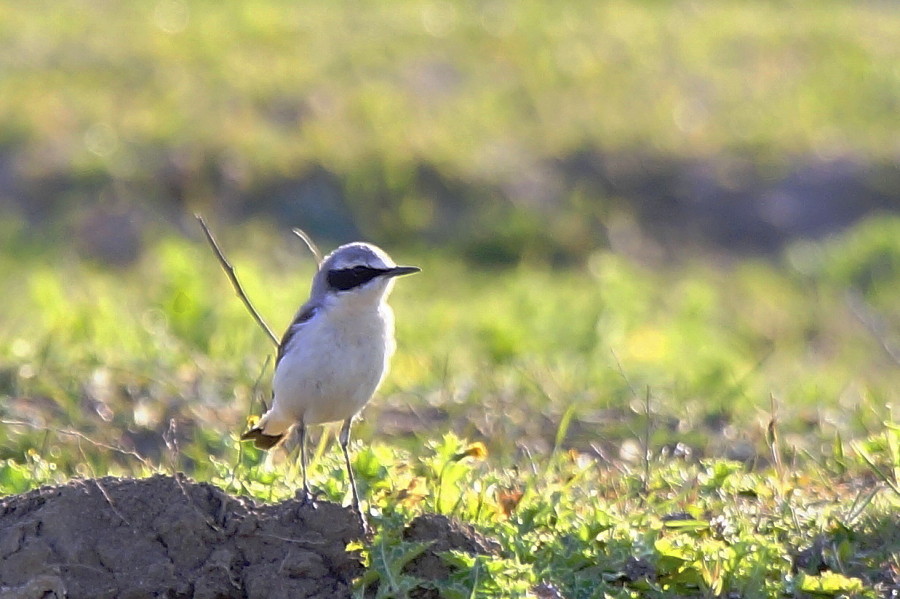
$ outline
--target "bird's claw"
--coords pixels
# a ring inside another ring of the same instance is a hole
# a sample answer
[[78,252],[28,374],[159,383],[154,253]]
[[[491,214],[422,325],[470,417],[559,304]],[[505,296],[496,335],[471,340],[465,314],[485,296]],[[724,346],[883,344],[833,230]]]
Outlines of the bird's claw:
[[308,489],[298,489],[294,497],[300,500],[300,508],[306,508],[317,509],[320,497],[320,493],[312,491]]

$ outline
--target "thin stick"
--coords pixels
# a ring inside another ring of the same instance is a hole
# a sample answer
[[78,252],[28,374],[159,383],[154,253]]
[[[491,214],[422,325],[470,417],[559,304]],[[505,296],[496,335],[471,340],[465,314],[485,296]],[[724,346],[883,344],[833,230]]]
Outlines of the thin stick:
[[[33,430],[42,431],[46,433],[52,432],[61,435],[75,437],[79,442],[83,440],[96,447],[108,450],[137,459],[144,467],[151,471],[155,470],[154,465],[135,451],[128,450],[123,448],[94,440],[80,432],[72,430],[38,425],[27,421],[0,419],[0,424],[8,426],[25,427]],[[93,475],[93,469],[88,462],[87,464]]]
[[766,433],[766,441],[772,456],[776,472],[781,480],[784,481],[784,470],[781,453],[782,453],[778,434],[778,416],[777,414],[778,404],[774,394],[770,393],[770,419],[767,426]]
[[100,481],[95,475],[92,480],[100,492],[111,509],[126,525],[131,526],[131,522],[116,508],[112,500],[105,489],[100,483]]
[[299,228],[293,228],[292,232],[302,240],[303,240],[307,247],[313,255],[316,260],[317,265],[321,265],[323,257],[319,249],[310,236],[306,232]]
[[855,291],[852,291],[846,294],[846,302],[852,313],[880,345],[889,358],[893,360],[896,364],[900,364],[900,348],[894,346],[891,342],[883,333],[885,328],[871,307],[860,293]]
[[623,379],[627,385],[633,397],[636,398],[638,397],[636,391],[624,369],[615,350],[611,348],[610,351],[615,361],[620,375]]
[[646,495],[649,489],[649,481],[651,466],[651,451],[650,446],[653,423],[651,411],[651,392],[649,384],[646,389],[644,404],[646,421],[645,424],[645,433],[642,442],[643,449],[642,461],[644,468],[644,472],[642,486],[644,494],[641,499],[642,502],[646,500]]
[[242,301],[257,323],[264,331],[276,347],[279,345],[279,339],[272,331],[256,310],[244,292],[236,276],[234,267],[228,262],[206,224],[202,216],[198,213],[194,216],[199,222],[209,243],[217,257],[222,267],[232,284],[238,296]]

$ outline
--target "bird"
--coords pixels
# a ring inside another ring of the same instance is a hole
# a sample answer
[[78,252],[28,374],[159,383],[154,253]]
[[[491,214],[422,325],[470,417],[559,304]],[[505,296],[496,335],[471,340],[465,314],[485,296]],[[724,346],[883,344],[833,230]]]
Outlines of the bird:
[[307,476],[307,428],[311,425],[342,421],[339,439],[348,474],[353,506],[364,532],[371,530],[362,512],[349,454],[350,431],[354,419],[370,400],[386,375],[395,349],[394,314],[387,301],[396,277],[420,272],[420,268],[413,266],[398,266],[383,249],[365,242],[354,242],[340,246],[322,260],[312,280],[309,299],[299,308],[279,343],[272,382],[272,404],[254,425],[242,435],[240,439],[253,441],[256,447],[267,450],[276,447],[294,427],[298,427],[304,501],[312,501]]

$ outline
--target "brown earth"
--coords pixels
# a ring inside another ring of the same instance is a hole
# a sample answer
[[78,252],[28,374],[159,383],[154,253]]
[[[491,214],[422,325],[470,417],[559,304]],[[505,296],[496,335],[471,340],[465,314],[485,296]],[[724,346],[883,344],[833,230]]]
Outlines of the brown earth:
[[451,550],[461,551],[474,555],[497,555],[500,551],[499,543],[480,534],[471,526],[444,515],[434,514],[424,514],[414,519],[403,532],[403,538],[407,541],[431,543],[428,550],[409,562],[403,572],[427,580],[440,580],[449,577],[453,569],[444,563],[439,554]]
[[58,487],[46,487],[24,494],[0,499],[0,599],[77,598],[141,599],[154,597],[212,599],[244,598],[259,599],[350,597],[352,581],[364,571],[357,554],[345,551],[348,542],[362,536],[353,512],[334,503],[318,502],[314,508],[295,499],[272,505],[258,504],[249,499],[231,497],[213,485],[194,482],[183,476],[172,477],[159,475],[146,479],[105,478],[73,481]]
[[418,577],[426,582],[413,589],[409,594],[409,599],[440,599],[444,596],[432,585],[428,585],[428,581],[438,581],[447,579],[453,572],[453,568],[444,562],[439,554],[452,550],[460,551],[475,555],[497,555],[500,551],[499,543],[480,534],[471,526],[444,515],[434,514],[423,514],[411,521],[403,531],[403,538],[407,541],[430,543],[426,550],[403,567],[403,573]]
[[[295,498],[276,504],[259,504],[248,498],[232,497],[213,485],[195,482],[180,474],[175,477],[160,475],[145,479],[106,478],[79,480],[0,499],[0,599],[101,599],[186,598],[207,599],[266,599],[351,597],[352,582],[364,572],[358,553],[345,551],[348,542],[361,539],[362,532],[351,509],[320,500],[314,507]],[[430,582],[445,579],[451,572],[437,554],[451,549],[482,554],[497,554],[498,543],[484,537],[469,526],[444,516],[427,514],[414,519],[403,532],[405,540],[431,542],[427,550],[407,566],[405,572]],[[418,597],[441,597],[426,585]]]

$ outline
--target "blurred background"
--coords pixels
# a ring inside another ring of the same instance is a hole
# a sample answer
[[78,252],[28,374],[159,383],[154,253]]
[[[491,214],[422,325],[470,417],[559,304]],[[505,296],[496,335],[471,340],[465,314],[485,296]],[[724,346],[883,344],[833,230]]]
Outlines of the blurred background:
[[510,450],[521,439],[625,456],[649,408],[658,445],[760,460],[763,427],[777,408],[796,447],[817,447],[839,435],[860,435],[891,416],[900,387],[900,6],[894,1],[578,1],[555,5],[535,0],[351,2],[162,0],[158,1],[36,0],[0,5],[0,240],[3,281],[1,415],[31,424],[8,427],[2,458],[20,456],[37,442],[65,448],[65,434],[40,438],[41,427],[75,428],[158,458],[166,451],[163,436],[182,437],[182,458],[227,452],[220,431],[238,431],[269,383],[263,360],[271,348],[241,307],[201,238],[193,213],[204,213],[264,314],[279,332],[304,297],[313,264],[289,229],[302,226],[325,250],[359,237],[385,246],[398,261],[426,268],[395,292],[401,349],[382,401],[368,409],[362,437],[454,430]]
[[686,244],[711,245],[730,252],[773,252],[799,237],[815,237],[844,229],[864,215],[900,208],[899,12],[894,2],[576,2],[552,9],[541,2],[401,2],[393,5],[260,1],[219,5],[187,0],[152,2],[40,2],[3,7],[0,87],[0,201],[5,212],[39,231],[64,220],[86,252],[117,263],[138,257],[143,233],[199,210],[228,223],[254,219],[301,225],[317,238],[336,242],[361,236],[392,243],[446,244],[480,261],[516,261],[528,253],[575,261],[640,232],[653,250],[679,254]]

